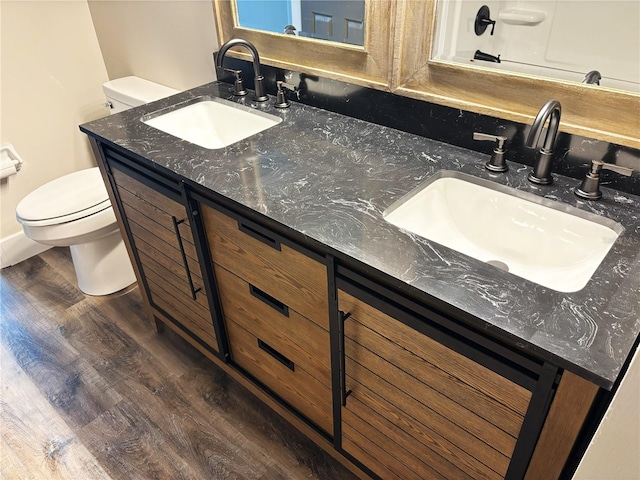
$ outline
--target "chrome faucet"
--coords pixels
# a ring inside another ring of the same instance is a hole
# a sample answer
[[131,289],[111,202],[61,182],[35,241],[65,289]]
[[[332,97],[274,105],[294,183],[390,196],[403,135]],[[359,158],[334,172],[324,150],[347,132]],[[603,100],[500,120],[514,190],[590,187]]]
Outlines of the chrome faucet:
[[528,176],[530,182],[541,185],[548,185],[552,183],[553,179],[551,172],[553,161],[553,148],[557,137],[561,114],[561,106],[559,100],[550,100],[542,106],[533,123],[525,144],[528,148],[535,148],[538,144],[544,126],[548,118],[549,124],[542,147],[533,169]]
[[247,40],[236,38],[230,40],[221,46],[216,61],[216,68],[223,69],[223,60],[228,50],[233,47],[242,46],[248,49],[252,55],[253,62],[255,95],[254,96],[255,101],[260,102],[268,101],[268,97],[265,91],[264,82],[264,78],[261,74],[260,69],[260,61],[258,52],[255,46]]

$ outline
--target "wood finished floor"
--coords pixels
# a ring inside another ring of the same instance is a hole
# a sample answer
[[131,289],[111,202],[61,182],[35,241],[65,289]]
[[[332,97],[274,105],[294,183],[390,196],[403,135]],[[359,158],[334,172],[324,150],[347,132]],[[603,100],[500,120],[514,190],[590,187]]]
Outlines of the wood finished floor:
[[158,335],[145,317],[137,287],[105,297],[88,297],[77,289],[68,249],[56,248],[0,272],[0,371],[0,477],[4,479],[260,479],[269,480],[288,479],[349,480],[357,478],[254,397],[250,393],[169,329]]

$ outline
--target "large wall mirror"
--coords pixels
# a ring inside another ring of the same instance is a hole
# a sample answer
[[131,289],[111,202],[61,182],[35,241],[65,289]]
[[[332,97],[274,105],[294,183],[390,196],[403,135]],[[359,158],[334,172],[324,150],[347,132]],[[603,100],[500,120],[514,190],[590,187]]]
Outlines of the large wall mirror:
[[[379,89],[387,89],[389,84],[389,66],[391,62],[391,31],[394,20],[395,0],[213,0],[219,40],[221,44],[234,37],[246,38],[258,48],[262,61],[271,65],[356,83]],[[233,55],[243,58],[249,58],[240,50]]]
[[[264,31],[243,26],[239,18],[237,0],[213,0],[219,43],[235,37],[241,37],[253,42],[260,51],[262,61],[271,65],[390,91],[396,94],[518,122],[531,123],[541,105],[553,98],[560,100],[563,108],[560,130],[640,149],[640,93],[607,84],[614,75],[609,74],[609,67],[597,65],[588,68],[600,71],[603,80],[600,85],[580,83],[585,75],[580,70],[578,79],[567,80],[496,68],[484,61],[460,62],[431,56],[441,45],[435,31],[444,25],[438,20],[438,0],[364,0],[363,46],[320,40],[301,35],[290,35],[283,32]],[[489,10],[489,20],[494,20],[508,0],[480,0],[474,3],[473,22],[480,7],[486,5]],[[562,14],[583,14],[594,0],[559,0],[569,9]],[[508,60],[508,50],[494,50],[492,44],[475,49]],[[468,17],[459,17],[458,29],[473,28]],[[496,20],[494,38],[504,35],[504,23]],[[446,5],[453,6],[457,0],[440,0],[440,8]],[[490,37],[491,23],[480,37]],[[235,55],[242,58],[250,58],[239,50]],[[525,0],[510,0],[512,4],[523,4]],[[604,28],[603,24],[596,23],[592,29]],[[629,48],[639,48],[637,39]],[[473,0],[462,0],[462,4],[471,4]],[[637,4],[640,0],[621,0]],[[619,18],[621,24],[629,19]],[[553,0],[539,0],[547,4]],[[601,0],[608,4],[615,0]],[[519,8],[511,5],[506,10]]]
[[[398,94],[523,123],[530,123],[541,106],[549,99],[559,99],[563,108],[560,129],[567,132],[640,149],[640,94],[606,86],[601,86],[494,68],[485,61],[457,62],[433,57],[432,52],[444,51],[436,34],[439,28],[448,28],[439,24],[438,9],[454,6],[454,0],[403,0],[398,3],[396,15],[395,64],[392,90]],[[577,16],[588,10],[592,0],[563,0],[567,8]],[[473,18],[457,22],[459,29],[475,28],[475,17],[482,6],[488,4],[488,0],[473,2]],[[500,2],[492,2],[493,9],[489,8],[489,20],[493,20],[500,11]],[[498,35],[503,26],[496,22],[494,36]],[[490,35],[492,23],[486,23],[487,28],[482,35]],[[472,0],[464,0],[463,4],[471,4]],[[594,24],[593,29],[601,28],[599,24]],[[486,51],[492,55],[502,52]],[[531,49],[540,48],[529,45]]]
[[433,58],[473,66],[478,66],[505,71],[540,76],[640,93],[640,1],[626,0],[590,0],[586,2],[558,0],[439,0],[437,6],[436,36],[433,45]]

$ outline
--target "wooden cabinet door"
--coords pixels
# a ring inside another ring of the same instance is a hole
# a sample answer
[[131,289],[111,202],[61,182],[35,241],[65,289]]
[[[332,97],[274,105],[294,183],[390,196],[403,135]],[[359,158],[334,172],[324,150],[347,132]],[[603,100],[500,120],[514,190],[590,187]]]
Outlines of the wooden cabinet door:
[[342,449],[385,479],[500,479],[505,477],[531,397],[531,392],[465,356],[413,329],[343,290],[338,290],[339,309],[349,317],[344,320],[344,387],[350,392],[342,409]]
[[186,209],[183,205],[154,189],[152,183],[146,184],[117,168],[112,168],[111,172],[121,204],[125,222],[128,228],[152,307],[187,330],[217,352],[218,344],[193,236]]

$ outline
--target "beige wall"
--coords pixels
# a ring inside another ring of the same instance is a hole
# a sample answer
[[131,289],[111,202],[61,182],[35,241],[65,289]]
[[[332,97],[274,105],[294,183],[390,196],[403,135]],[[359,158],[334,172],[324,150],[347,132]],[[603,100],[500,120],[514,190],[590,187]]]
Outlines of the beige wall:
[[192,88],[216,80],[212,54],[217,49],[217,43],[212,4],[210,0],[154,1],[117,1],[89,0],[89,6],[107,70],[110,79],[130,75],[134,75],[181,90]]
[[0,142],[13,144],[25,162],[19,174],[0,181],[0,246],[3,266],[21,240],[14,237],[23,230],[15,220],[15,209],[20,199],[37,187],[59,176],[95,165],[86,137],[78,129],[79,124],[107,115],[101,86],[106,80],[128,75],[135,75],[179,89],[187,89],[215,80],[212,52],[218,49],[211,0],[166,1],[162,0],[140,1],[46,0],[42,1],[0,0],[0,47],[1,53],[0,88]]
[[0,34],[1,63],[0,84],[0,142],[13,144],[25,163],[18,174],[4,179],[0,185],[0,200],[1,216],[0,237],[4,238],[22,230],[15,220],[15,208],[20,199],[38,186],[62,175],[95,165],[86,137],[78,129],[79,124],[105,115],[107,111],[102,105],[104,101],[101,84],[108,79],[86,1],[19,1],[1,0],[0,5]]

